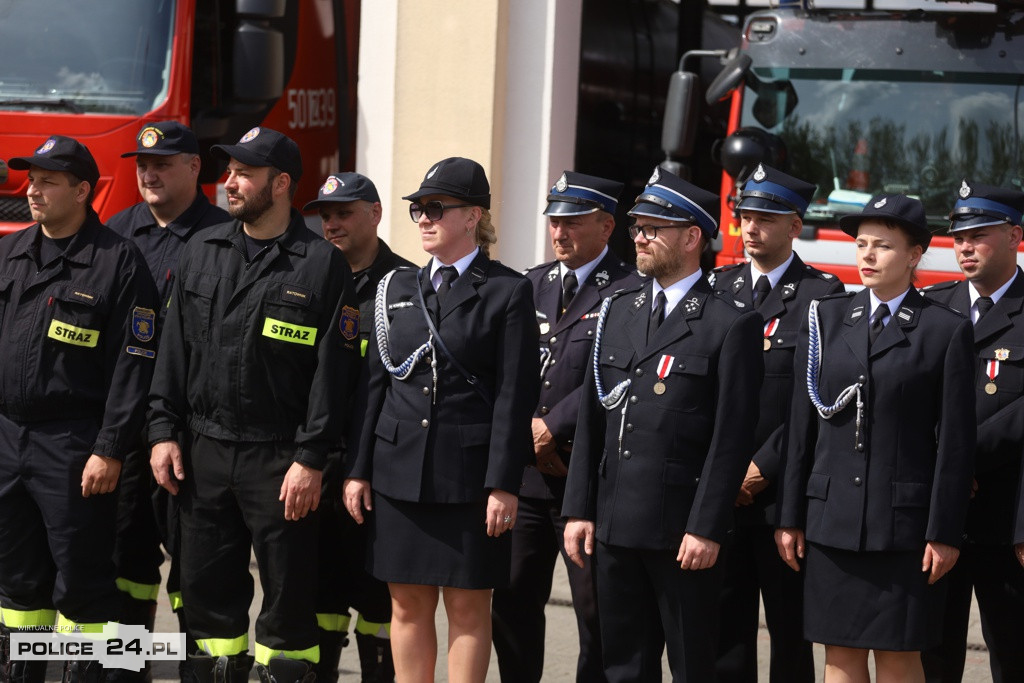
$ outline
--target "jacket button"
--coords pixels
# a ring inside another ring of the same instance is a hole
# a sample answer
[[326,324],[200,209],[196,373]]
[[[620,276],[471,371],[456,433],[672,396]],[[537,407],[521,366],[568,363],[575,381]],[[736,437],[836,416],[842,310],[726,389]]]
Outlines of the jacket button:
[[426,386],[425,385],[422,389],[423,394],[425,395],[429,395],[430,393],[430,388]]
[[551,386],[551,382],[546,380],[544,383],[544,387],[546,388],[550,388]]
[[587,330],[587,336],[592,336],[593,334],[593,330]]
[[862,481],[861,477],[857,476],[859,477],[854,477],[853,481],[854,485],[858,487],[862,485]]
[[613,361],[615,360],[615,356],[613,355],[609,355],[608,359],[609,361]]
[[547,415],[549,411],[550,410],[546,407],[541,407],[539,411],[541,415]]
[[632,424],[627,424],[625,428],[627,432],[633,432],[634,428]]
[[624,450],[622,456],[626,459],[630,459],[631,457],[631,452],[628,450]]
[[629,398],[631,404],[635,404],[637,403],[639,399],[635,396],[631,396],[630,399]]
[[698,476],[696,477],[694,477],[694,482],[695,484],[699,484],[700,480],[700,477]]
[[858,381],[862,383],[866,382],[868,380],[867,379],[865,375],[861,375],[858,377]]
[[856,450],[859,452],[863,452],[864,451],[864,447],[863,443],[858,443],[856,446]]
[[641,368],[636,368],[635,373],[636,376],[639,377],[643,376],[644,372]]
[[557,342],[557,338],[556,336],[552,336],[551,338],[550,336],[549,343],[552,344],[553,344]]
[[423,419],[421,422],[421,426],[424,428],[428,428],[429,426],[429,422],[427,419]]
[[550,360],[549,365],[553,366],[554,365],[555,365],[557,361],[558,360],[553,357]]

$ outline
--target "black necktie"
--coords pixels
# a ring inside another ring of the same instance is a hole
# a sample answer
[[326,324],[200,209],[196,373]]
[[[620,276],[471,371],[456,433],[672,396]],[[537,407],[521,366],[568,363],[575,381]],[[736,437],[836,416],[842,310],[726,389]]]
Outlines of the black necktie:
[[992,308],[994,304],[993,300],[989,297],[985,296],[981,296],[976,299],[976,304],[978,311],[978,315],[976,323],[980,321]]
[[451,288],[452,283],[458,276],[458,270],[453,266],[442,266],[439,270],[441,277],[441,282],[438,287],[436,293],[439,305],[441,304]]
[[770,283],[766,275],[761,275],[758,279],[755,284],[753,296],[753,301],[755,308],[759,308],[765,301],[771,289]]
[[883,321],[885,317],[890,316],[890,312],[887,304],[882,303],[876,308],[871,317],[869,328],[869,347],[873,345],[884,327]]
[[652,339],[660,325],[663,321],[665,316],[665,309],[667,302],[664,291],[660,291],[656,296],[649,321],[648,334],[648,340]]
[[562,281],[562,302],[559,316],[567,309],[571,303],[578,287],[578,279],[574,272],[570,270],[564,277]]

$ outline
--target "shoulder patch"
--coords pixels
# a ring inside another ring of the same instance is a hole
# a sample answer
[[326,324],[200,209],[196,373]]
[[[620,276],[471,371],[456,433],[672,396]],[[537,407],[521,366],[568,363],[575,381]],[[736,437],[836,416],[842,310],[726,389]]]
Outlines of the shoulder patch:
[[359,318],[360,314],[358,308],[343,305],[339,322],[339,328],[342,335],[347,341],[352,341],[358,336],[359,330]]

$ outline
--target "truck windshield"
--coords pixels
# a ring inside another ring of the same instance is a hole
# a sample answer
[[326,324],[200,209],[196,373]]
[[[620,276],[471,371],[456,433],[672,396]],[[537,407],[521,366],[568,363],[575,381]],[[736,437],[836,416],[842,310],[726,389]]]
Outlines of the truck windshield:
[[63,112],[142,115],[156,107],[166,96],[174,12],[174,0],[107,0],[85,3],[62,0],[0,0],[0,111],[59,111]]
[[[963,177],[975,182],[1018,188],[1024,187],[1024,153],[1021,142],[1024,112],[1020,109],[1024,75],[851,69],[814,69],[758,68],[746,87],[741,125],[760,127],[781,138],[786,145],[789,172],[820,186],[809,218],[829,219],[844,211],[859,211],[858,194],[905,193],[919,197],[935,224],[944,223]],[[861,207],[867,198],[860,196]]]

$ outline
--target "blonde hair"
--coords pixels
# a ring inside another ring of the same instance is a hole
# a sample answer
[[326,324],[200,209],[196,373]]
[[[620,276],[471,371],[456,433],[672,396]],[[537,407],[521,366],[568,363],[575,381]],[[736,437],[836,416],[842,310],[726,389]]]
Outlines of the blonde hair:
[[481,207],[481,218],[477,224],[475,233],[476,243],[485,256],[490,257],[490,245],[495,244],[497,240],[496,230],[491,221],[491,216],[490,211]]

